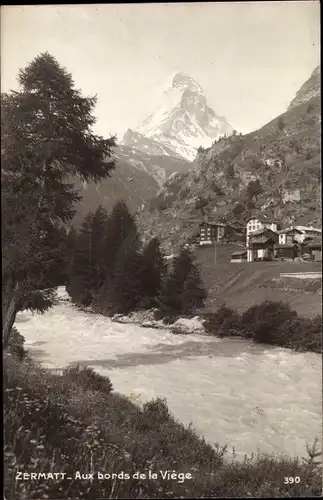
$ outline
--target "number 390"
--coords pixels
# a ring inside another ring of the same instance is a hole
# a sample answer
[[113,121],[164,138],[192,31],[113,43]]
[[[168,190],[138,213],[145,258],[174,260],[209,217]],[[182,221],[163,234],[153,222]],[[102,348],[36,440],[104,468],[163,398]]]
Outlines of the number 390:
[[300,477],[296,476],[297,477],[284,477],[284,484],[292,484],[296,483],[296,484],[300,483]]

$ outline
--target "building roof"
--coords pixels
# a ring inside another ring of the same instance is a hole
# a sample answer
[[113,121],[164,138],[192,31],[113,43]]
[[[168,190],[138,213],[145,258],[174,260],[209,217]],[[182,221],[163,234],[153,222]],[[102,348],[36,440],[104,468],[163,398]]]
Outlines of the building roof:
[[247,224],[250,220],[255,219],[256,219],[263,223],[276,223],[276,222],[273,217],[266,214],[262,212],[258,213],[253,214],[251,217],[250,216],[246,222]]
[[252,237],[260,235],[268,232],[269,231],[274,234],[278,234],[276,232],[268,228],[264,227],[264,228],[259,229],[250,233],[249,236]]
[[291,249],[295,248],[295,245],[293,244],[278,244],[280,245],[275,245],[275,249]]
[[301,231],[315,231],[319,233],[323,232],[321,230],[321,229],[313,227],[305,226],[296,226],[294,227]]
[[254,239],[253,238],[250,244],[264,244],[270,241],[271,242],[273,242],[272,238],[270,238],[266,236],[264,236]]
[[294,231],[300,233],[298,234],[302,234],[302,231],[301,230],[296,228],[297,227],[291,227],[277,231],[279,235],[280,234],[288,234],[286,233],[292,232]]
[[238,256],[247,254],[247,250],[240,250],[242,251],[238,251],[231,253],[231,256]]
[[205,224],[205,223],[211,226],[217,227],[215,226],[221,226],[223,227],[229,224],[219,223],[221,222],[209,221],[203,221],[198,225],[200,226]]

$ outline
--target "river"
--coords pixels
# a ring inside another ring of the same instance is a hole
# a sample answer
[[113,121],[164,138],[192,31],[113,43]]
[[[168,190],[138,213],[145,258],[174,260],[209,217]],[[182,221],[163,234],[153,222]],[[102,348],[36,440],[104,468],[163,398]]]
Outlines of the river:
[[140,403],[158,396],[165,397],[173,414],[185,424],[193,423],[194,428],[210,442],[234,446],[239,460],[246,454],[259,451],[271,453],[306,456],[306,442],[312,443],[315,437],[322,434],[322,409],[321,356],[314,353],[296,353],[289,350],[256,344],[245,340],[212,338],[200,335],[175,335],[164,329],[159,330],[126,324],[114,323],[109,318],[80,311],[74,308],[71,303],[62,300],[44,315],[35,314],[25,311],[18,314],[15,326],[26,339],[26,346],[31,356],[48,368],[60,368],[76,362],[90,366],[99,372],[109,376],[116,391],[128,395]]

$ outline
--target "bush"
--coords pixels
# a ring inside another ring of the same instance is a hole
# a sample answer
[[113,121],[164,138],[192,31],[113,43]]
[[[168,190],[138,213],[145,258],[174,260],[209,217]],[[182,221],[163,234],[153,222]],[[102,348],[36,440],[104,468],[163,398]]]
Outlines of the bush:
[[19,332],[16,328],[17,327],[12,327],[11,334],[9,338],[8,352],[22,360],[27,356],[27,352],[24,348],[25,339]]
[[208,200],[203,198],[199,198],[195,203],[195,209],[197,209],[198,210],[204,208],[207,204],[208,206]]
[[280,117],[278,121],[278,127],[280,131],[283,131],[285,127],[285,123],[283,117]]
[[143,405],[143,411],[146,417],[150,418],[153,422],[163,423],[170,419],[170,413],[167,404],[166,399],[162,398],[158,398],[148,402]]
[[242,316],[242,320],[241,322],[243,330],[251,335],[256,342],[275,344],[274,340],[277,336],[282,324],[297,317],[297,313],[291,310],[290,305],[280,302],[276,302],[266,301],[261,304],[251,307]]
[[85,390],[92,390],[108,394],[112,393],[113,387],[109,377],[104,376],[99,374],[89,367],[80,367],[80,365],[75,365],[67,368],[63,371],[63,375],[67,377],[72,381],[75,382]]
[[322,320],[319,315],[312,319],[298,317],[297,313],[291,310],[289,305],[279,302],[265,302],[261,304],[251,307],[241,315],[232,309],[225,306],[220,307],[215,313],[207,313],[203,315],[204,321],[204,328],[210,334],[222,337],[229,336],[241,336],[259,342],[294,349],[298,351],[306,351],[318,353],[322,353]]
[[232,309],[225,306],[221,306],[215,313],[212,313],[205,316],[206,319],[203,325],[206,331],[212,334],[221,336],[232,335],[241,335],[241,320],[240,316],[237,312]]

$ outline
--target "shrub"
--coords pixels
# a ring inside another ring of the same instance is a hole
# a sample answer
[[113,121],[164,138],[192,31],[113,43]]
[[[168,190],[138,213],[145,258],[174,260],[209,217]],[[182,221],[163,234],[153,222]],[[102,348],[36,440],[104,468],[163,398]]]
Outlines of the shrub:
[[315,104],[311,103],[308,105],[307,112],[307,113],[311,113],[314,109],[314,105]]
[[195,203],[195,208],[198,210],[205,207],[208,203],[208,200],[204,198],[199,198]]
[[146,417],[149,417],[152,421],[160,423],[166,422],[170,417],[170,413],[168,408],[167,403],[165,398],[158,398],[148,402],[143,405],[143,411]]
[[27,352],[24,348],[25,339],[19,332],[16,328],[17,327],[12,327],[11,334],[9,338],[8,352],[22,360],[27,356]]
[[295,317],[282,322],[280,327],[273,333],[273,342],[277,345],[284,347],[292,348],[298,350],[308,351],[320,353],[322,344],[321,337],[322,326],[321,317],[319,316],[311,319]]
[[278,121],[278,127],[281,132],[285,127],[285,123],[283,117],[280,117]]
[[243,330],[251,335],[254,341],[273,344],[274,340],[277,336],[282,324],[286,321],[291,320],[297,317],[297,313],[291,310],[290,305],[280,302],[266,301],[259,305],[256,305],[248,309],[242,316],[242,320],[241,322]]
[[217,311],[206,316],[206,320],[204,323],[204,329],[212,334],[223,336],[230,335],[237,335],[241,334],[241,319],[239,313],[238,313],[232,309],[225,306],[221,306]]
[[80,365],[75,365],[67,368],[63,371],[63,375],[67,377],[72,381],[75,382],[85,390],[92,390],[108,394],[112,393],[113,387],[109,377],[99,374],[89,367],[80,367]]

